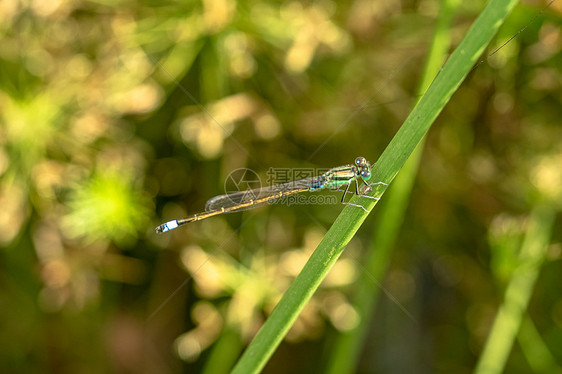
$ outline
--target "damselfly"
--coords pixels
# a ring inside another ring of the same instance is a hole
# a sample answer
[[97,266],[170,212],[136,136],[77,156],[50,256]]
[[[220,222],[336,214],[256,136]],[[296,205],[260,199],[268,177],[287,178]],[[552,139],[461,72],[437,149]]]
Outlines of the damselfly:
[[[352,183],[355,182],[355,194],[377,200],[379,199],[366,194],[372,190],[371,185],[386,184],[382,182],[368,184],[367,182],[371,177],[371,165],[364,157],[358,157],[353,164],[333,168],[321,175],[272,186],[216,196],[207,201],[204,212],[180,219],[169,221],[155,228],[158,234],[169,231],[187,223],[197,221],[225,213],[231,213],[251,209],[267,203],[272,203],[287,196],[306,191],[319,191],[325,189],[339,190],[344,187],[341,203],[358,207],[366,211],[363,206],[343,201]],[[361,193],[358,185],[361,181],[366,187]]]

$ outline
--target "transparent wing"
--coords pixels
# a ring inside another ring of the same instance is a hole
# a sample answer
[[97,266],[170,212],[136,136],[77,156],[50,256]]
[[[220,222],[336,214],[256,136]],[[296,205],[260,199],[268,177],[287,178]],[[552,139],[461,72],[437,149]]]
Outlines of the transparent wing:
[[319,188],[324,180],[321,175],[316,177],[312,177],[277,185],[227,194],[214,197],[208,200],[205,207],[205,211],[210,211],[232,208],[244,204],[253,203],[250,205],[229,211],[232,212],[241,211],[255,208],[278,200],[284,196],[295,193],[307,191],[311,189]]

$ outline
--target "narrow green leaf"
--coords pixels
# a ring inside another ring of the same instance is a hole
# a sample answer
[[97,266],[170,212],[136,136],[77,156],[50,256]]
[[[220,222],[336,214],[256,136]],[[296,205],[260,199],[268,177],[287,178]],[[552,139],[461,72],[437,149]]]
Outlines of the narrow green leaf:
[[[373,168],[374,179],[390,183],[427,132],[434,121],[468,73],[506,17],[517,2],[513,0],[490,0],[486,6],[424,96],[413,110]],[[263,368],[327,273],[339,257],[367,216],[363,210],[348,206],[344,209],[300,273],[242,356],[233,371],[235,373],[257,373]],[[352,201],[355,205],[362,203],[370,211],[374,206],[376,201],[355,196]],[[378,188],[372,193],[380,195],[386,188]]]
[[[379,285],[376,281],[383,279],[388,267],[393,247],[405,214],[409,199],[423,151],[424,142],[422,140],[394,181],[382,206],[378,212],[378,217],[370,250],[365,259],[361,261],[363,267],[361,276],[354,287],[353,306],[360,316],[359,323],[353,329],[339,333],[337,338],[330,350],[326,372],[338,374],[355,372],[361,349],[369,328],[371,317],[380,293]],[[442,65],[450,45],[450,26],[459,0],[442,0],[442,6],[436,26],[433,42],[428,55],[424,74],[417,93],[421,95],[425,92]]]
[[480,374],[494,374],[503,372],[510,352],[520,327],[542,264],[546,256],[556,212],[550,207],[536,206],[530,217],[529,226],[522,244],[518,267],[515,269],[505,292],[504,300],[498,311],[486,344],[478,362],[475,373]]

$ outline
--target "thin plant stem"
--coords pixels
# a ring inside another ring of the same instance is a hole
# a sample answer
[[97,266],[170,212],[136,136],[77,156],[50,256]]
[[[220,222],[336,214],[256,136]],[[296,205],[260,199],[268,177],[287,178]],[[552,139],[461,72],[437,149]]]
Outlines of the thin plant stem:
[[506,289],[503,302],[499,309],[475,371],[476,374],[494,374],[503,372],[508,357],[520,327],[542,264],[545,258],[554,220],[555,213],[551,208],[544,206],[538,206],[532,212],[519,257],[519,264],[514,271]]

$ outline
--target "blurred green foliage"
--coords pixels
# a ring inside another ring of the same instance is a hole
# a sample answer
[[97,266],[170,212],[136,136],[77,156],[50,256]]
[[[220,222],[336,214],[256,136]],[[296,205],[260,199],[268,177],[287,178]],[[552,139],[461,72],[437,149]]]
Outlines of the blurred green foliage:
[[[202,372],[208,357],[234,361],[321,238],[342,207],[323,205],[279,206],[210,219],[158,237],[153,231],[156,224],[202,210],[207,199],[222,192],[227,174],[238,168],[252,168],[264,178],[269,167],[330,167],[345,164],[361,155],[374,162],[408,113],[440,5],[435,1],[274,2],[194,1],[7,1],[0,3],[0,316],[0,372]],[[531,209],[542,204],[559,213],[562,199],[562,104],[561,2],[557,1],[511,42],[475,69],[431,130],[406,219],[385,279],[378,280],[417,319],[415,324],[389,299],[380,300],[358,372],[471,372],[482,349],[508,280],[514,271]],[[351,327],[357,317],[346,298],[359,272],[362,251],[371,236],[368,222],[351,244],[266,369],[270,372],[309,372],[322,365],[327,335]],[[558,215],[525,320],[526,340],[513,348],[505,372],[526,373],[538,367],[530,346],[545,346],[556,370],[562,361],[562,300],[559,294],[562,227]],[[530,1],[519,6],[497,36],[496,46],[517,33],[546,3]],[[450,36],[456,44],[481,8],[482,2],[464,3]]]

